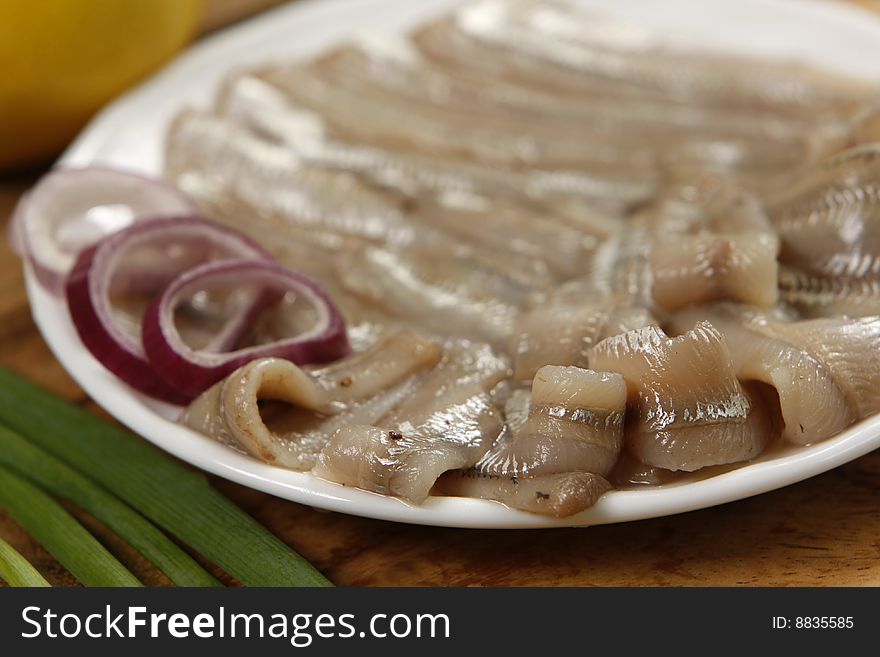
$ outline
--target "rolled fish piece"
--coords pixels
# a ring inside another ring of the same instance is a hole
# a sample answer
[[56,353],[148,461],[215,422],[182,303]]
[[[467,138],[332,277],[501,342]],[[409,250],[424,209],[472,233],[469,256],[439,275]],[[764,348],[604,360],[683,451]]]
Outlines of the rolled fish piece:
[[654,302],[663,310],[674,311],[685,306],[725,299],[771,308],[778,300],[777,286],[779,241],[772,229],[760,202],[752,193],[712,176],[705,176],[697,181],[672,188],[638,219],[648,225],[653,238],[648,257],[651,274],[651,294]]
[[731,304],[718,304],[708,309],[689,309],[676,315],[670,325],[673,330],[684,330],[698,318],[708,318],[721,333],[730,349],[732,364],[739,379],[745,381],[759,381],[773,387],[778,395],[780,410],[784,425],[783,436],[786,440],[800,444],[815,443],[839,432],[855,419],[855,411],[834,378],[828,366],[814,355],[786,340],[775,339],[752,330],[753,321],[760,316],[755,310]]
[[630,330],[656,323],[655,319],[647,309],[628,306],[616,306],[611,303],[596,303],[586,302],[575,304],[568,301],[552,301],[520,314],[515,324],[509,348],[514,357],[514,378],[521,381],[531,380],[543,365],[552,365],[586,367],[588,350],[602,339]]
[[671,339],[658,327],[650,326],[603,340],[591,350],[589,359],[592,369],[621,373],[627,384],[630,409],[626,424],[625,437],[627,450],[642,462],[669,470],[693,471],[703,467],[744,461],[758,456],[773,436],[773,418],[763,404],[746,392],[737,380],[727,345],[717,330],[707,322],[699,322],[687,333]]
[[783,298],[810,316],[832,316],[836,315],[865,316],[880,313],[880,144],[868,144],[844,151],[815,165],[794,184],[768,201],[768,211],[781,240],[780,262],[783,266],[780,281]]
[[531,391],[520,389],[513,392],[505,405],[506,427],[497,442],[472,469],[445,474],[438,482],[435,493],[495,500],[513,508],[560,517],[576,514],[593,505],[610,486],[603,476],[611,470],[620,454],[623,442],[623,424],[627,392],[623,378],[618,374],[595,372],[581,368],[545,366],[536,374]]
[[252,361],[210,388],[190,404],[181,417],[183,424],[269,463],[297,470],[311,469],[323,445],[341,425],[375,421],[412,391],[416,378],[436,365],[443,353],[439,344],[407,331],[400,331],[384,337],[368,350],[325,367],[307,370],[285,360],[271,358]]
[[[777,261],[778,241],[757,197],[740,187],[713,176],[704,176],[693,181],[677,183],[656,201],[625,221],[621,229],[599,245],[592,259],[590,272],[562,286],[584,289],[583,300],[619,307],[647,308],[658,318],[687,305],[723,299],[744,301],[769,308],[777,302]],[[572,293],[553,296],[571,299]]]
[[617,373],[598,372],[576,367],[545,366],[538,371],[533,381],[529,408],[525,420],[518,423],[508,423],[509,433],[492,448],[476,465],[476,469],[486,474],[523,477],[570,472],[588,472],[605,475],[612,469],[621,451],[623,443],[623,428],[627,391],[623,378]]
[[825,318],[785,323],[768,316],[758,316],[749,322],[748,327],[767,338],[790,342],[813,356],[827,366],[835,381],[851,404],[858,419],[880,412],[880,317],[875,316],[852,319],[842,318]]
[[812,444],[835,435],[857,420],[880,411],[880,318],[840,319],[833,318],[793,321],[755,309],[731,304],[719,304],[707,309],[691,309],[678,314],[671,323],[673,329],[689,325],[696,316],[708,317],[724,337],[729,346],[737,376],[744,381],[759,381],[773,387],[776,392],[784,425],[783,435],[786,440],[798,444]]
[[363,423],[344,426],[337,431],[323,449],[313,470],[316,475],[332,481],[398,497],[415,504],[424,502],[436,481],[446,471],[472,467],[495,441],[503,429],[503,420],[489,392],[507,374],[508,362],[494,355],[487,346],[461,342],[447,351],[443,362],[434,369],[406,399],[373,425]]
[[696,235],[671,235],[658,240],[652,247],[649,260],[653,275],[652,298],[662,309],[672,311],[690,304],[705,303],[721,299],[731,299],[766,307],[774,306],[778,297],[776,282],[778,275],[776,256],[778,249],[778,239],[770,233],[714,234],[708,232]]

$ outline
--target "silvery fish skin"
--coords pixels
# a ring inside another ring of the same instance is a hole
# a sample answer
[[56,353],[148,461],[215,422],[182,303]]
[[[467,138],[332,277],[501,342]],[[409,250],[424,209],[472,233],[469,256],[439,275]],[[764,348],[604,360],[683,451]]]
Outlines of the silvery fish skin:
[[605,475],[610,472],[620,453],[623,442],[623,423],[627,395],[626,384],[619,374],[598,372],[576,367],[548,366],[538,371],[532,384],[529,406],[525,419],[518,422],[508,422],[508,433],[476,464],[476,469],[485,474],[504,476],[529,477],[568,472],[588,472]]
[[700,51],[699,57],[689,45],[665,42],[652,32],[581,12],[568,2],[506,2],[502,0],[486,0],[463,7],[453,18],[454,28],[486,48],[509,56],[519,75],[526,81],[532,76],[545,79],[548,84],[559,82],[577,91],[600,83],[691,102],[773,108],[780,112],[796,114],[839,109],[871,97],[874,88],[863,81],[823,72],[797,63],[747,65],[748,59]]
[[402,213],[399,200],[382,194],[350,173],[332,172],[309,166],[290,149],[260,138],[234,122],[213,115],[186,111],[177,117],[171,127],[166,158],[167,175],[186,191],[192,186],[187,179],[190,171],[197,171],[216,188],[232,191],[266,220],[274,220],[280,233],[290,226],[302,231],[393,243],[412,243],[417,237]]
[[297,104],[321,115],[334,130],[348,139],[412,153],[438,153],[445,157],[465,159],[485,165],[517,170],[532,169],[610,172],[620,175],[629,171],[629,179],[651,178],[657,167],[657,153],[642,140],[616,140],[575,130],[546,129],[528,122],[489,120],[467,114],[458,115],[440,108],[399,97],[340,86],[327,81],[320,72],[300,65],[283,69],[268,69],[260,77],[282,90]]
[[[320,451],[336,430],[350,424],[375,421],[411,392],[418,376],[436,365],[441,360],[442,350],[439,344],[408,332],[391,333],[366,351],[325,367],[307,370],[281,359],[259,359],[247,364],[200,395],[184,412],[181,422],[224,443],[237,448],[266,462],[297,470],[309,470],[314,464]],[[266,402],[277,402],[273,407],[264,408]]]
[[811,444],[833,436],[877,407],[877,397],[870,387],[877,376],[872,371],[876,358],[870,345],[876,341],[877,320],[834,320],[788,321],[765,314],[754,308],[724,303],[710,308],[690,309],[676,316],[671,325],[673,329],[683,329],[699,318],[708,318],[724,337],[730,348],[733,366],[740,380],[759,381],[775,388],[784,425],[783,436],[787,441],[798,444]]
[[880,307],[878,289],[880,282],[880,145],[870,144],[849,149],[818,164],[793,187],[768,200],[768,210],[782,243],[780,261],[784,266],[781,281],[783,297],[810,315],[875,315]]
[[577,223],[546,210],[518,202],[490,201],[485,196],[467,193],[447,192],[437,196],[435,201],[420,203],[415,213],[418,220],[435,229],[439,229],[483,251],[519,256],[523,262],[541,262],[557,281],[563,281],[589,270],[599,248],[608,238],[604,223],[597,225],[588,223],[589,219]]
[[[343,47],[323,57],[314,64],[315,72],[337,89],[345,87],[362,94],[379,93],[386,103],[402,101],[415,111],[440,109],[452,115],[449,123],[465,119],[477,126],[487,121],[496,126],[502,122],[511,133],[526,129],[537,138],[576,140],[593,148],[629,149],[636,153],[647,147],[658,161],[666,161],[670,166],[688,162],[695,166],[724,162],[737,168],[774,167],[789,165],[802,159],[809,153],[804,130],[790,130],[784,139],[767,129],[753,137],[740,131],[705,133],[688,126],[664,125],[662,121],[614,123],[610,110],[597,122],[588,105],[585,112],[559,114],[560,97],[548,96],[543,106],[532,106],[530,112],[503,102],[494,102],[485,107],[479,101],[498,87],[497,82],[489,80],[466,82],[460,76],[445,74],[442,68],[433,67],[407,43],[377,38],[364,43]],[[753,120],[743,124],[759,128],[763,124]]]
[[467,257],[433,253],[428,250],[391,250],[370,247],[353,254],[339,265],[339,279],[347,290],[378,306],[395,318],[435,333],[474,339],[503,346],[509,338],[520,309],[537,290],[518,281],[512,276]]
[[634,307],[616,306],[612,303],[594,302],[587,299],[580,303],[550,301],[520,314],[515,324],[509,349],[514,358],[514,378],[518,380],[531,380],[544,365],[553,365],[586,367],[589,349],[603,339],[630,330],[656,323],[655,319],[647,309]]
[[605,133],[636,135],[653,138],[665,144],[672,135],[679,140],[686,135],[702,138],[760,140],[777,147],[781,140],[802,142],[810,124],[795,118],[787,119],[755,109],[748,116],[719,107],[711,110],[694,105],[674,104],[645,97],[640,103],[622,103],[612,97],[595,94],[574,97],[535,87],[531,88],[483,74],[473,67],[448,67],[426,55],[414,41],[405,36],[390,34],[362,35],[358,41],[343,46],[321,58],[321,69],[334,79],[341,76],[424,102],[486,115],[491,117],[504,116],[554,123],[574,123],[582,127],[601,128]]
[[472,467],[496,439],[503,429],[503,420],[489,392],[506,374],[508,365],[486,346],[461,342],[447,349],[444,360],[435,368],[413,393],[373,425],[349,425],[338,430],[322,450],[314,469],[315,474],[329,480],[399,497],[416,504],[423,502],[443,472]]
[[[418,95],[396,88],[379,87],[354,71],[329,65],[323,59],[310,66],[266,70],[262,77],[289,97],[300,115],[304,109],[321,115],[330,128],[356,141],[434,156],[469,160],[493,167],[583,171],[629,177],[632,182],[651,182],[659,169],[739,171],[763,172],[793,167],[812,156],[810,145],[799,141],[773,139],[766,135],[751,140],[740,136],[684,134],[658,128],[648,136],[626,128],[615,130],[586,121],[565,121],[499,113],[487,114],[462,105],[439,104],[426,95]],[[356,104],[362,107],[356,115],[352,110]]]
[[782,300],[799,310],[804,316],[813,318],[846,316],[851,317],[880,315],[880,280],[873,276],[868,276],[856,278],[827,276],[804,271],[799,269],[782,266],[779,273],[779,293]]
[[669,470],[693,471],[706,466],[739,462],[759,456],[770,439],[773,428],[769,413],[746,392],[736,378],[728,348],[718,331],[707,322],[699,322],[693,329],[676,338],[669,339],[660,328],[653,326],[633,331],[603,340],[592,349],[589,357],[590,367],[600,371],[620,372],[627,382],[631,412],[627,418],[626,437],[628,451],[642,462]]
[[601,243],[591,257],[589,271],[562,286],[583,291],[585,301],[624,307],[645,308],[661,319],[665,314],[689,305],[727,299],[771,307],[778,301],[777,279],[779,243],[757,197],[736,185],[727,183],[714,176],[704,176],[689,182],[675,182],[652,203],[622,222],[621,229]]
[[393,145],[377,143],[370,134],[359,138],[350,134],[341,134],[319,113],[302,105],[268,80],[269,71],[262,75],[248,74],[229,78],[221,91],[217,110],[220,115],[243,125],[256,134],[290,147],[303,162],[317,167],[358,173],[376,185],[415,197],[425,193],[462,192],[481,195],[492,201],[512,197],[522,201],[538,201],[554,211],[579,219],[591,207],[593,212],[616,214],[649,198],[657,186],[656,174],[645,171],[635,178],[625,170],[601,170],[589,171],[532,169],[519,171],[503,169],[433,149],[424,152],[400,150]]
[[706,303],[721,299],[727,299],[772,308],[778,301],[777,285],[779,241],[770,224],[757,197],[740,188],[713,177],[707,177],[692,183],[673,188],[642,213],[638,220],[648,225],[652,235],[648,264],[651,274],[651,294],[654,302],[665,311],[673,311],[691,304]]

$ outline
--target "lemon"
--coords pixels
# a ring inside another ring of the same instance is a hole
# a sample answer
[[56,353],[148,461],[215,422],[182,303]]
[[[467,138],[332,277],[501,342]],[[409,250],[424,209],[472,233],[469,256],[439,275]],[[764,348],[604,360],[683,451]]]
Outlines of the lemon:
[[120,92],[158,67],[184,45],[193,32],[201,13],[201,0],[0,0],[0,171],[44,160],[58,153],[98,108]]

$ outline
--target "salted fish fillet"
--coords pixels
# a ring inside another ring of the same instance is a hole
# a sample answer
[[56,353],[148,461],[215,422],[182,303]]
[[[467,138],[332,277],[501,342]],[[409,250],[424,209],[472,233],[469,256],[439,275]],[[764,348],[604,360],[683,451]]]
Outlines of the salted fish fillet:
[[674,311],[684,306],[727,299],[771,308],[778,300],[777,286],[779,241],[772,229],[759,200],[745,190],[712,177],[705,178],[670,190],[639,216],[639,221],[649,226],[652,240],[647,262],[651,272],[651,294],[654,302],[663,310]]
[[[641,152],[650,153],[668,169],[684,164],[697,168],[723,165],[737,169],[776,168],[793,165],[811,154],[807,136],[814,133],[810,130],[790,131],[783,137],[779,121],[761,123],[754,120],[746,124],[760,133],[754,137],[738,132],[727,133],[717,130],[712,134],[697,130],[692,126],[667,126],[642,122],[615,123],[610,119],[614,115],[606,110],[604,121],[596,121],[589,111],[560,116],[555,107],[564,102],[564,98],[549,96],[543,111],[521,112],[497,102],[484,108],[479,101],[496,88],[498,82],[483,80],[464,85],[461,72],[445,75],[440,67],[432,69],[405,43],[397,42],[393,45],[383,36],[380,47],[378,38],[345,46],[314,61],[309,69],[336,90],[345,89],[361,98],[371,94],[384,104],[401,103],[420,114],[433,113],[440,119],[447,115],[449,124],[463,123],[474,127],[488,125],[516,134],[527,134],[537,141],[562,139],[583,144],[584,148],[614,150],[622,155],[628,152],[647,162],[647,156],[636,155]],[[757,131],[761,125],[772,126],[772,130]]]
[[166,174],[186,192],[190,186],[187,173],[194,170],[220,190],[229,189],[261,215],[275,218],[279,231],[289,228],[345,236],[386,243],[412,243],[416,238],[413,227],[408,224],[399,206],[400,200],[380,193],[351,174],[310,167],[291,150],[263,139],[232,121],[207,113],[187,111],[177,116],[170,129],[166,154]]
[[[703,138],[695,125],[685,138],[663,149],[656,165],[665,171],[695,172],[703,169],[735,175],[756,189],[771,189],[788,183],[792,174],[823,155],[851,143],[864,120],[858,108],[875,93],[862,81],[847,81],[838,86],[838,78],[794,64],[756,65],[748,59],[724,58],[654,47],[634,53],[625,52],[632,44],[571,43],[571,25],[578,25],[576,38],[590,32],[601,43],[622,33],[613,25],[607,33],[596,25],[604,24],[600,18],[553,20],[546,34],[548,7],[540,7],[543,17],[524,25],[510,19],[512,5],[490,1],[462,9],[456,17],[431,24],[413,35],[420,53],[454,73],[460,71],[565,98],[604,99],[613,107],[645,106],[658,124],[682,112],[703,113],[703,122],[735,126],[741,118],[753,126],[760,126],[760,136],[708,133]],[[663,137],[676,133],[670,125]],[[719,70],[730,72],[730,76],[719,75]],[[768,76],[753,75],[757,69]],[[632,126],[628,134],[639,132]]]
[[544,129],[533,123],[482,119],[468,114],[459,114],[390,95],[382,95],[373,90],[354,90],[332,84],[319,72],[303,66],[263,70],[259,76],[280,89],[297,104],[321,115],[333,129],[346,138],[392,149],[418,153],[439,153],[445,157],[465,159],[487,165],[519,170],[536,168],[550,170],[563,169],[618,173],[629,172],[631,180],[653,179],[657,168],[657,152],[642,140],[618,141],[598,134]]
[[268,139],[288,146],[305,162],[314,166],[357,173],[378,185],[415,197],[421,192],[471,192],[493,198],[508,197],[538,201],[569,216],[576,214],[567,208],[578,204],[578,214],[583,214],[583,206],[592,207],[594,212],[618,213],[649,198],[657,187],[657,175],[644,170],[635,178],[626,170],[607,169],[586,171],[532,168],[525,170],[504,169],[469,159],[458,153],[434,149],[421,151],[374,139],[373,133],[341,134],[325,116],[302,104],[285,92],[282,86],[270,82],[265,75],[247,74],[227,79],[220,93],[217,110],[220,115],[247,126],[254,132]]
[[813,147],[801,141],[714,135],[678,134],[662,130],[646,136],[624,128],[616,131],[586,122],[543,121],[530,117],[477,113],[455,105],[438,105],[423,97],[409,96],[369,84],[354,74],[334,78],[318,64],[271,69],[260,73],[262,78],[285,93],[294,105],[321,115],[324,122],[347,139],[396,150],[477,162],[486,167],[500,167],[517,171],[533,169],[578,171],[619,177],[641,184],[654,182],[660,170],[676,171],[710,170],[757,173],[794,167],[812,158]]
[[448,106],[493,117],[502,116],[556,123],[574,123],[583,127],[598,128],[609,134],[639,135],[666,142],[672,137],[680,140],[684,137],[754,140],[760,139],[769,147],[785,150],[785,143],[803,141],[811,123],[795,118],[785,118],[756,110],[748,114],[716,108],[709,110],[703,107],[658,101],[645,97],[638,103],[622,103],[617,99],[595,94],[575,97],[484,75],[472,66],[446,67],[425,55],[414,41],[403,35],[379,33],[361,35],[357,40],[332,51],[320,59],[321,70],[334,80],[343,75],[346,79],[439,106]]
[[475,466],[482,473],[503,476],[527,477],[567,472],[589,472],[602,475],[608,474],[619,456],[623,442],[623,424],[627,395],[626,384],[619,374],[593,371],[575,367],[545,366],[538,371],[532,384],[529,407],[525,420],[518,426],[509,424],[510,436],[496,444]]
[[581,368],[547,366],[537,372],[531,390],[516,390],[505,405],[505,428],[498,440],[473,468],[444,474],[435,487],[435,494],[477,497],[498,501],[514,508],[561,517],[579,513],[593,505],[610,486],[605,478],[620,454],[623,442],[623,420],[626,404],[626,386],[621,375],[595,372]]
[[505,376],[508,365],[487,347],[463,342],[449,348],[444,359],[421,384],[417,390],[374,424],[354,424],[340,428],[323,448],[313,471],[316,475],[332,481],[402,498],[417,505],[426,499],[436,481],[444,472],[473,466],[495,441],[503,428],[503,420],[489,392]]
[[[308,470],[313,466],[322,448],[340,427],[377,420],[412,392],[418,377],[436,365],[443,355],[440,344],[403,330],[388,335],[366,351],[323,368],[306,370],[286,360],[270,358],[252,361],[206,391],[190,404],[181,417],[183,424],[267,462],[296,470]],[[265,409],[267,401],[275,405]]]
[[[743,381],[759,381],[773,387],[778,395],[780,410],[784,426],[782,434],[785,440],[799,444],[815,443],[838,433],[855,420],[856,410],[836,380],[831,368],[817,355],[788,340],[773,337],[757,330],[765,318],[756,309],[728,304],[721,304],[707,309],[688,309],[676,315],[670,325],[673,330],[686,330],[697,318],[707,319],[720,331],[729,347],[737,377]],[[784,328],[777,327],[777,332],[784,334]]]
[[[747,58],[700,52],[696,57],[693,50],[663,41],[655,34],[624,23],[598,17],[581,11],[570,3],[507,2],[503,0],[486,0],[463,7],[454,15],[454,27],[471,39],[490,46],[515,60],[522,78],[543,76],[553,82],[568,82],[575,89],[602,83],[699,103],[773,108],[796,115],[838,109],[870,98],[873,90],[868,82],[830,74],[795,63],[749,65]],[[539,68],[530,59],[545,65]]]
[[353,254],[339,264],[339,279],[347,290],[382,308],[391,315],[435,333],[474,339],[504,346],[511,335],[516,317],[531,295],[540,290],[519,282],[509,275],[466,258],[443,254],[439,256],[427,250],[397,251],[372,247]]
[[778,239],[767,224],[762,224],[756,219],[754,224],[722,208],[707,208],[699,201],[689,203],[687,212],[661,201],[628,219],[617,233],[601,244],[591,259],[589,272],[580,277],[579,284],[605,303],[609,300],[615,305],[646,308],[659,317],[689,305],[722,300],[733,300],[771,308],[779,299],[777,283],[779,269],[776,257],[779,247]]
[[656,323],[655,319],[647,309],[627,306],[616,306],[613,302],[585,299],[579,303],[554,300],[521,313],[515,323],[509,349],[514,359],[514,379],[531,381],[542,366],[551,365],[586,367],[590,348],[603,339],[630,330]]
[[[223,198],[252,209],[250,221],[241,223],[244,233],[252,228],[261,241],[273,242],[267,238],[270,234],[281,244],[304,243],[334,255],[327,262],[346,261],[346,256],[339,251],[358,253],[370,243],[402,248],[415,243],[431,251],[435,260],[446,256],[455,261],[476,261],[474,267],[513,272],[516,279],[527,277],[530,283],[539,286],[552,284],[553,280],[546,271],[546,265],[532,254],[505,254],[503,258],[496,257],[491,250],[477,248],[431,221],[430,217],[416,218],[402,211],[400,197],[390,197],[365,184],[353,174],[308,166],[293,152],[283,146],[266,141],[233,122],[213,115],[184,113],[172,125],[168,149],[168,174],[185,192],[198,199]],[[524,225],[525,217],[508,219]]]
[[549,273],[559,281],[566,280],[589,270],[597,251],[607,238],[607,222],[592,225],[586,216],[584,221],[572,222],[541,208],[525,206],[521,203],[490,199],[485,196],[467,193],[448,192],[439,195],[434,199],[419,203],[414,215],[428,226],[448,233],[478,249],[519,256],[524,261],[531,260],[543,263]]
[[836,314],[867,315],[875,314],[880,303],[877,291],[880,284],[880,146],[871,144],[847,150],[821,162],[800,178],[791,188],[768,199],[768,211],[781,240],[780,261],[784,267],[780,282],[785,299],[812,315],[832,315]]
[[[292,233],[297,239],[334,248],[348,243],[356,249],[366,241],[389,246],[432,245],[435,251],[466,252],[488,264],[493,258],[491,250],[479,247],[481,238],[485,246],[510,247],[506,260],[523,272],[530,269],[542,277],[550,260],[562,275],[577,267],[612,229],[610,221],[591,220],[590,215],[579,221],[561,218],[540,207],[529,208],[479,195],[449,192],[425,203],[425,207],[411,206],[399,195],[381,193],[350,172],[313,165],[287,147],[264,140],[240,125],[219,116],[187,112],[178,116],[171,128],[167,159],[168,176],[193,197],[229,196],[256,210],[254,222],[279,234]],[[560,253],[568,255],[563,263]]]
[[592,348],[589,358],[590,368],[600,371],[619,372],[626,380],[629,393],[629,410],[626,426],[626,449],[642,462],[669,470],[693,471],[703,467],[743,461],[758,456],[772,437],[773,428],[771,414],[739,384],[731,363],[731,355],[721,335],[709,322],[699,322],[693,329],[671,340],[659,327],[651,326],[608,338]]

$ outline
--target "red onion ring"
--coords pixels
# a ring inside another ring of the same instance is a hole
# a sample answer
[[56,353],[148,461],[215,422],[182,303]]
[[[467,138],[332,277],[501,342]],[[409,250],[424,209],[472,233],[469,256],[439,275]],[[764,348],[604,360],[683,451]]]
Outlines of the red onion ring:
[[[139,336],[126,332],[114,317],[110,299],[111,291],[136,291],[142,294],[158,293],[181,272],[193,266],[194,260],[240,258],[271,258],[268,252],[248,238],[233,230],[197,217],[174,217],[140,222],[109,236],[81,253],[67,278],[66,295],[71,317],[83,343],[104,366],[134,388],[153,397],[181,405],[190,400],[155,372],[146,357]],[[152,263],[132,269],[126,258],[138,247],[170,248],[168,261]],[[240,326],[223,329],[230,334],[226,342],[233,341],[244,320],[236,319]],[[189,258],[179,257],[189,248]]]
[[[186,271],[169,284],[148,310],[143,320],[142,335],[144,350],[154,370],[173,386],[188,395],[195,396],[239,367],[257,358],[280,357],[301,365],[335,361],[351,352],[342,316],[331,300],[312,278],[267,260],[239,259],[213,262]],[[273,342],[222,353],[193,349],[184,343],[174,323],[175,308],[187,295],[206,287],[240,285],[244,283],[255,283],[262,289],[296,293],[307,299],[319,316],[314,326],[302,334]]]
[[24,252],[41,284],[53,293],[60,294],[64,291],[64,277],[73,265],[79,252],[108,235],[145,218],[192,214],[195,210],[194,206],[180,191],[161,181],[125,171],[101,167],[88,167],[79,169],[58,168],[45,175],[18,204],[8,229],[9,240]]

